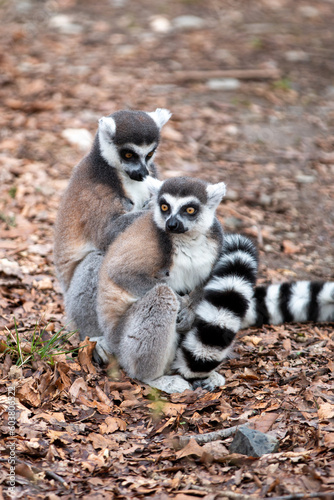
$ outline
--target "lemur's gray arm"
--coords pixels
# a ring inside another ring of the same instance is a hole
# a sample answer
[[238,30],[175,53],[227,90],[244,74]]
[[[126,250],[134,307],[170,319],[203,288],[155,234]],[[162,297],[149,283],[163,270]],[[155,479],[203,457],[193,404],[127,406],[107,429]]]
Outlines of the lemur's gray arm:
[[121,215],[116,218],[112,218],[106,227],[104,234],[105,234],[104,241],[105,241],[104,246],[106,251],[108,247],[117,237],[120,234],[128,227],[139,217],[142,215],[143,211],[142,211],[128,213]]

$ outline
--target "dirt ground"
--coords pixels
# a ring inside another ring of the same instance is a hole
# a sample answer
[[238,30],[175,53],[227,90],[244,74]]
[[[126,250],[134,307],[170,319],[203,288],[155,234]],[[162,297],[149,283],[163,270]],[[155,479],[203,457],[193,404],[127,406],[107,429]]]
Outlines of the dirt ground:
[[[218,212],[226,231],[247,234],[257,242],[260,252],[260,282],[300,279],[334,279],[334,4],[332,0],[169,0],[101,0],[97,2],[73,0],[5,0],[0,3],[0,329],[14,331],[14,317],[21,340],[29,339],[37,320],[49,336],[66,324],[62,298],[52,262],[53,228],[59,202],[73,168],[89,147],[89,135],[78,145],[70,138],[71,129],[84,129],[94,136],[98,118],[120,109],[152,110],[164,106],[174,114],[163,130],[157,160],[161,176],[187,175],[227,183],[228,193]],[[158,394],[114,369],[105,372],[91,364],[91,345],[70,361],[60,355],[54,367],[39,359],[22,369],[14,366],[9,355],[2,355],[0,367],[1,450],[0,497],[9,498],[9,444],[14,441],[8,432],[8,388],[16,384],[16,498],[54,500],[59,498],[187,500],[227,498],[242,500],[303,494],[334,497],[334,394],[333,325],[306,324],[240,331],[234,357],[221,368],[228,382],[224,388],[208,394],[202,390],[171,396]],[[279,438],[280,451],[257,458],[228,453],[232,437],[201,446],[192,443],[181,450],[175,444],[176,437],[196,435],[245,423]]]

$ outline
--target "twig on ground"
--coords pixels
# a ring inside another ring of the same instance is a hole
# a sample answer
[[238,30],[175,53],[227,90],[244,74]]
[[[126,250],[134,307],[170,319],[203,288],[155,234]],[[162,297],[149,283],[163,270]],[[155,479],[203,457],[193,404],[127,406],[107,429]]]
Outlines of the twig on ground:
[[[334,498],[334,492],[323,492],[319,493],[313,492],[315,493],[301,493],[288,495],[284,496],[270,497],[270,500],[306,500],[310,498],[324,498],[329,500]],[[260,500],[260,497],[253,495],[242,494],[231,491],[226,491],[222,492],[219,492],[215,498],[217,500],[220,498],[227,498],[230,500]]]
[[[44,473],[47,478],[56,480],[57,481],[63,485],[66,489],[70,488],[69,484],[61,477],[57,474],[49,470],[46,470],[29,463],[20,459],[16,458],[16,463],[22,464],[27,466],[34,473],[35,473],[39,474]],[[8,462],[8,459],[0,459],[0,462]]]
[[220,430],[207,433],[190,436],[183,436],[179,437],[178,442],[181,447],[184,447],[191,439],[195,439],[198,444],[202,444],[229,437],[235,433],[239,428],[246,427],[250,424],[246,423],[243,424]]
[[238,493],[231,491],[223,491],[225,492],[218,493],[215,500],[216,500],[220,498],[227,498],[230,500],[259,500],[261,499],[257,496],[245,494]]
[[55,473],[49,470],[44,470],[45,476],[51,479],[53,479],[59,482],[67,489],[71,488],[70,487],[68,483],[65,480]]
[[270,497],[270,500],[300,500],[312,498],[325,498],[329,500],[334,498],[334,493],[333,491],[329,491],[327,492],[301,493],[293,494],[285,496]]
[[[297,161],[310,162],[317,162],[327,164],[332,164],[334,161],[334,153],[322,153],[310,155],[304,155],[298,151],[294,152],[274,151],[273,153],[275,157],[275,162],[283,161],[286,162],[293,162]],[[272,160],[273,156],[266,155],[258,156],[260,155],[240,154],[237,153],[233,154],[227,154],[223,153],[220,155],[222,160],[230,162],[243,163],[250,163],[263,164],[268,163]]]
[[169,75],[168,79],[171,78],[179,83],[188,81],[192,81],[226,78],[233,78],[245,80],[279,79],[281,76],[281,72],[277,69],[242,69],[220,70],[196,71],[176,71]]

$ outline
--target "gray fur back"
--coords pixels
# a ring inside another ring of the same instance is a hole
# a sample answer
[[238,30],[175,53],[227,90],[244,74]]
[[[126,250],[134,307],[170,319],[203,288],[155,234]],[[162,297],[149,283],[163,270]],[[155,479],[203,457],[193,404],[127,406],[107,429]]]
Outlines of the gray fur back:
[[88,254],[81,263],[77,266],[69,287],[65,294],[65,307],[70,323],[68,327],[78,329],[80,336],[82,341],[86,336],[91,337],[103,336],[103,334],[99,327],[96,309],[97,292],[99,272],[104,256],[103,252],[97,251],[93,251]]

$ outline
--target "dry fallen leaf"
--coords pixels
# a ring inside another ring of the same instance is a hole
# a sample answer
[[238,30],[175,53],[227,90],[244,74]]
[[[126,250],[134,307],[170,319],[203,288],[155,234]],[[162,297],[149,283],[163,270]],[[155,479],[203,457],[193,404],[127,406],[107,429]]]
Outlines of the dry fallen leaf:
[[16,388],[15,394],[18,398],[22,404],[27,404],[34,407],[39,407],[41,403],[41,399],[40,394],[38,390],[38,385],[37,381],[32,377],[27,378],[29,379],[20,380]]
[[247,336],[243,336],[240,340],[245,343],[251,343],[255,346],[256,346],[263,341],[262,340],[261,337],[257,336],[253,336],[245,335]]
[[300,252],[300,246],[296,245],[292,242],[288,240],[283,240],[282,244],[283,250],[285,254],[295,254],[299,252]]
[[261,415],[254,418],[250,420],[252,423],[252,427],[256,430],[265,433],[269,431],[274,423],[277,419],[279,417],[279,413],[269,411],[267,412],[261,413]]
[[104,421],[99,427],[101,433],[104,434],[109,434],[114,432],[118,430],[125,431],[126,429],[126,423],[125,421],[121,419],[116,417],[108,416]]
[[176,459],[180,459],[184,457],[194,455],[192,456],[202,457],[205,451],[200,445],[198,445],[195,439],[190,439],[189,443],[181,450],[177,452],[176,453]]
[[329,403],[324,403],[320,405],[319,404],[318,415],[320,420],[327,420],[333,418],[334,418],[334,405]]
[[166,416],[171,417],[176,416],[183,413],[187,407],[187,405],[183,404],[179,404],[166,402],[162,403],[159,401],[152,403],[148,405],[148,407],[157,412],[161,412],[162,413]]
[[212,456],[214,460],[219,460],[223,458],[225,456],[229,454],[228,450],[224,444],[221,441],[217,440],[218,441],[214,441],[206,443],[201,447],[204,451]]
[[69,389],[69,393],[71,396],[71,400],[73,404],[78,397],[81,390],[83,393],[87,393],[88,389],[87,385],[85,381],[82,377],[80,377],[74,381],[72,385]]
[[80,343],[80,347],[82,347],[83,348],[79,350],[78,357],[79,362],[84,371],[94,374],[96,373],[96,369],[92,363],[92,356],[95,346],[96,342],[91,342],[87,336],[85,340]]
[[333,450],[334,448],[334,432],[329,432],[324,435],[324,445],[328,448]]

